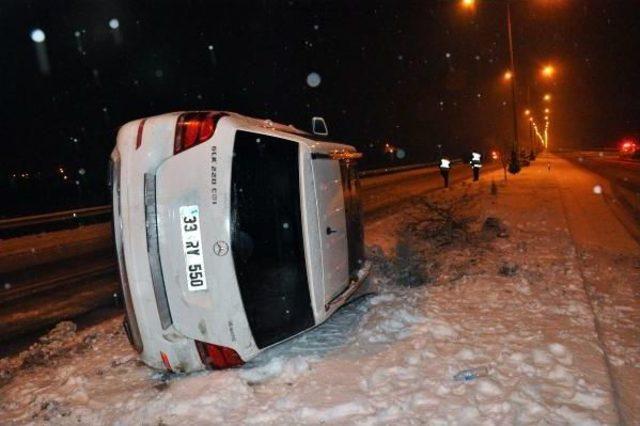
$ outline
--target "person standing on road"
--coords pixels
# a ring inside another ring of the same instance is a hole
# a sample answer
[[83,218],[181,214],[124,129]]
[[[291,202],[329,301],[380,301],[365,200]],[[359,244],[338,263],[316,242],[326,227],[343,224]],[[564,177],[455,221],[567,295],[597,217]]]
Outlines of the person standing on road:
[[478,151],[474,151],[473,150],[471,159],[469,163],[471,166],[473,173],[473,181],[478,181],[479,179],[480,170],[482,166],[481,159],[481,155]]
[[451,167],[451,163],[450,159],[446,157],[442,157],[440,161],[440,172],[444,180],[444,187],[447,188],[449,187],[449,174]]

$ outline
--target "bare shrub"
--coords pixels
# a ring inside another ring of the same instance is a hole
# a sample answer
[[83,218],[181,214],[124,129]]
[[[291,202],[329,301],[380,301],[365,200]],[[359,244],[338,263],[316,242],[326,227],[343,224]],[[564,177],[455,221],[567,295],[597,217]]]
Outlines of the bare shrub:
[[421,211],[419,216],[421,216],[408,226],[417,235],[432,240],[436,246],[444,246],[458,241],[469,242],[471,233],[470,226],[476,219],[468,213],[471,211],[472,197],[467,194],[462,195],[464,196],[438,202],[432,201],[426,198],[422,198],[416,202]]

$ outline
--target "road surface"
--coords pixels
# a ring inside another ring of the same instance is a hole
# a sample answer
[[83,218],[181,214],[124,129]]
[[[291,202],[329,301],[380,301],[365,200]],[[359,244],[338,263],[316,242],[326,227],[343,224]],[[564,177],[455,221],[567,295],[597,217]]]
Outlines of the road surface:
[[[100,307],[112,305],[118,287],[110,225],[105,223],[70,230],[6,240],[0,259],[1,284],[0,291],[0,341],[8,342],[16,336],[42,329],[64,319],[72,318]],[[441,189],[443,181],[437,168],[431,167],[362,178],[361,195],[366,224],[399,210],[417,196]],[[450,178],[451,187],[472,176],[467,165],[454,165]],[[485,166],[487,172],[496,168],[496,163]],[[7,342],[0,354],[11,350]]]
[[596,174],[605,180],[610,190],[609,194],[605,193],[605,197],[612,203],[618,219],[622,221],[633,236],[640,241],[640,234],[637,229],[640,224],[640,161],[620,158],[615,152],[593,152],[577,151],[568,153],[561,153],[562,157]]

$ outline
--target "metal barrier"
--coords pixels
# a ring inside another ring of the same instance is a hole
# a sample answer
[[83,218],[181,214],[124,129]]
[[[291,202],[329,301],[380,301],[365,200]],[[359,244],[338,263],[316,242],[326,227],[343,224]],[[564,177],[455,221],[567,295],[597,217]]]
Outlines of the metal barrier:
[[[112,206],[110,205],[99,206],[55,212],[0,220],[0,231],[11,231],[23,228],[28,228],[46,224],[66,222],[82,218],[94,218],[111,214]],[[422,168],[438,166],[438,162],[425,163],[392,167],[363,171],[359,173],[360,177],[364,178],[413,170]],[[453,159],[452,163],[459,163],[461,159]]]
[[93,217],[110,214],[112,209],[111,205],[104,205],[102,206],[98,206],[86,208],[63,211],[44,214],[34,215],[0,220],[0,231],[26,227],[56,222],[60,222],[72,220],[79,218]]
[[[425,163],[393,167],[380,168],[382,169],[367,170],[359,172],[359,176],[363,178],[380,175],[413,170],[416,169],[430,167],[435,167],[439,165],[439,162],[434,162]],[[459,163],[463,160],[459,159],[453,159],[450,163],[455,164]]]

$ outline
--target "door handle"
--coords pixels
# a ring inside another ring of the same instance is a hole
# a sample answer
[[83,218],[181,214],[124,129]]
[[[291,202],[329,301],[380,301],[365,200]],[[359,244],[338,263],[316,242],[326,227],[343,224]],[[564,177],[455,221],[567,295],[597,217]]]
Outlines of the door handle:
[[332,227],[327,227],[326,230],[326,234],[329,235],[334,234],[332,233],[337,233],[338,231],[331,228]]

